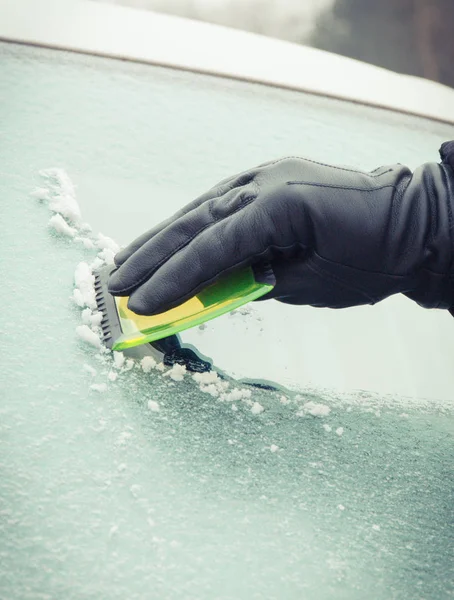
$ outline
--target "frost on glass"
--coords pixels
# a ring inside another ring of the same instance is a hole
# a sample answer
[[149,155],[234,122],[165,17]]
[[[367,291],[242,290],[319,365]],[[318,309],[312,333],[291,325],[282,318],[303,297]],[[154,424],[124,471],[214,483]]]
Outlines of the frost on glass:
[[[259,87],[220,81],[147,67],[1,45],[0,77],[7,92],[0,97],[1,280],[4,287],[0,324],[2,344],[0,430],[0,596],[5,598],[252,599],[329,599],[450,598],[453,594],[454,533],[452,456],[453,420],[451,403],[357,391],[340,393],[301,381],[299,389],[264,390],[213,372],[193,376],[180,366],[168,369],[149,356],[139,361],[105,351],[100,341],[91,270],[112,260],[117,246],[225,175],[278,155],[300,153],[338,162],[341,149],[346,161],[366,168],[406,157],[421,163],[452,130],[428,123]],[[262,317],[253,306],[228,318],[253,334]],[[261,357],[263,379],[270,378],[268,364],[280,361],[272,344],[267,358]],[[375,144],[365,144],[365,131],[375,132]],[[220,329],[217,344],[227,344]],[[395,132],[393,145],[388,143],[388,132]],[[442,351],[430,350],[438,360]]]

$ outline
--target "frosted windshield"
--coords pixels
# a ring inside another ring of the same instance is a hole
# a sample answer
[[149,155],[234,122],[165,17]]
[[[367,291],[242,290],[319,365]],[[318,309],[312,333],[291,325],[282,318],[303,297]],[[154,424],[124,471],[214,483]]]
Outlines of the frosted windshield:
[[[249,307],[181,337],[213,360],[220,372],[194,376],[180,368],[104,353],[96,337],[96,312],[91,309],[90,267],[97,258],[108,263],[118,243],[123,244],[225,176],[278,156],[295,154],[367,168],[393,162],[418,163],[433,159],[442,140],[454,137],[453,127],[297,93],[123,62],[4,44],[0,46],[0,120],[1,274],[4,290],[0,326],[3,340],[0,419],[0,595],[6,598],[251,599],[255,598],[328,599],[446,598],[453,592],[452,411],[454,332],[443,314],[423,319],[419,308],[398,304],[345,314],[279,306]],[[268,380],[279,389],[262,389],[231,377]],[[414,345],[415,360],[408,360],[407,345]],[[439,340],[426,349],[423,340]]]

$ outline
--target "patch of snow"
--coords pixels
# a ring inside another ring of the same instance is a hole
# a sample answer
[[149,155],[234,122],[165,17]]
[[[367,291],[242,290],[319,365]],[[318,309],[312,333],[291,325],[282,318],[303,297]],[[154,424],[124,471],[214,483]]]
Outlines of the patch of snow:
[[216,383],[218,380],[218,375],[216,371],[208,371],[210,372],[198,373],[194,373],[192,377],[196,383],[205,385],[213,383]]
[[280,403],[284,405],[286,405],[290,404],[290,399],[284,395],[280,397]]
[[279,450],[279,446],[278,446],[274,444],[273,443],[270,447],[270,451],[273,453],[277,452]]
[[219,398],[223,401],[227,401],[232,402],[244,399],[248,399],[251,398],[251,390],[247,389],[235,388],[229,392],[222,393]]
[[131,370],[134,366],[135,363],[134,360],[135,359],[129,358],[125,361],[124,371],[127,371]]
[[157,364],[153,357],[149,356],[144,356],[140,362],[140,364],[142,369],[145,373],[149,373],[151,370],[155,368]]
[[99,336],[94,332],[86,325],[76,326],[76,331],[78,336],[84,341],[90,344],[99,349],[101,348],[101,341]]
[[96,303],[94,287],[94,277],[90,268],[86,262],[82,262],[77,265],[74,276],[75,284],[80,293],[75,292],[74,298],[79,305],[82,298],[83,306],[87,306],[93,310],[96,310]]
[[302,408],[297,412],[298,416],[304,416],[305,414],[309,414],[315,417],[324,417],[329,415],[331,411],[329,407],[323,404],[315,403],[311,401],[305,403]]
[[174,364],[172,368],[164,374],[169,377],[173,380],[178,382],[183,380],[187,370],[185,365],[175,364]]
[[251,413],[255,415],[261,414],[264,410],[264,407],[257,401],[253,403],[250,409]]
[[339,504],[338,507],[339,510],[343,511],[345,510],[345,506],[344,506],[341,504]]
[[86,237],[77,236],[73,239],[77,242],[81,243],[85,248],[90,250],[95,248],[95,245],[92,240]]
[[111,250],[107,248],[101,251],[98,255],[107,265],[113,265],[114,263],[114,259],[115,253]]
[[123,366],[125,362],[125,355],[121,352],[114,351],[113,353],[114,365],[117,369],[121,369]]
[[335,432],[339,437],[343,435],[344,431],[344,428],[342,427],[338,427],[340,428],[337,428]]
[[68,175],[63,169],[56,168],[53,168],[40,171],[40,175],[52,181],[52,195],[49,202],[49,207],[53,212],[58,213],[77,226],[81,221],[81,214],[79,206],[76,199],[75,189]]
[[328,433],[332,431],[332,427],[329,425],[325,423],[324,425],[323,423],[323,428],[327,433],[328,431]]
[[119,251],[119,245],[113,240],[109,236],[105,236],[101,233],[98,233],[96,240],[96,246],[102,250],[108,249],[115,254]]
[[77,230],[69,225],[60,214],[55,214],[50,218],[49,222],[49,226],[53,228],[58,234],[65,235],[72,238],[77,234]]

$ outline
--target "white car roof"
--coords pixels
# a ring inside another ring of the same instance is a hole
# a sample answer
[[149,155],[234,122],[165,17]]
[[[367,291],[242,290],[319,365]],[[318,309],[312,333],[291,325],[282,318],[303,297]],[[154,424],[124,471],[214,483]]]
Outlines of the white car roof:
[[334,97],[453,123],[454,90],[440,84],[415,77],[402,75],[354,60],[312,48],[224,27],[141,10],[80,0],[42,0],[38,3],[28,0],[17,0],[0,5],[0,39],[72,50],[86,53],[127,59],[262,83]]

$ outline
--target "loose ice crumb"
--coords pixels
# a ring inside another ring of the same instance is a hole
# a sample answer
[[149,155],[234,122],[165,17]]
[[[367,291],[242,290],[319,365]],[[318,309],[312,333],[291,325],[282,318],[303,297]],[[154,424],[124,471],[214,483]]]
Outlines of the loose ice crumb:
[[160,411],[160,407],[159,403],[153,400],[149,400],[148,403],[148,408],[153,412],[158,412]]
[[290,399],[285,396],[281,396],[280,399],[280,403],[284,405],[288,405],[290,403]]
[[121,352],[114,351],[113,354],[114,361],[114,365],[117,369],[121,369],[123,366],[125,362],[125,357],[123,353]]
[[376,524],[373,524],[372,527],[372,529],[376,531],[380,531],[380,526]]
[[323,427],[325,431],[329,433],[330,432],[332,431],[332,427],[331,426],[327,424],[323,424]]
[[62,235],[65,235],[72,238],[77,234],[77,230],[69,225],[63,218],[60,214],[55,214],[57,215],[53,215],[49,221],[49,226],[53,228],[56,232]]
[[101,341],[98,335],[94,332],[86,325],[76,326],[76,331],[78,336],[84,341],[92,345],[97,348],[101,348]]
[[113,371],[110,371],[107,376],[109,380],[113,382],[114,381],[117,379],[118,375],[119,374]]
[[118,471],[121,472],[125,471],[127,467],[128,466],[124,463],[120,463],[117,468]]
[[260,414],[264,411],[264,407],[259,403],[258,402],[254,402],[252,405],[250,410],[252,414],[256,415]]
[[107,389],[107,385],[106,383],[102,383],[100,384],[92,384],[90,387],[90,389],[102,393],[106,391]]
[[236,405],[234,404],[232,404],[231,408],[233,412],[234,410],[234,412],[238,411],[238,409]]
[[167,376],[171,378],[172,380],[177,381],[182,381],[187,371],[186,367],[187,366],[178,364],[174,364],[172,368],[164,374]]
[[97,372],[91,365],[85,364],[83,366],[84,370],[88,372],[90,375],[95,376],[96,376]]
[[335,432],[338,436],[342,436],[344,431],[344,428],[342,427],[338,427],[340,428],[337,428]]
[[345,510],[345,506],[344,506],[341,504],[339,504],[338,507],[339,510],[343,511]]
[[145,373],[149,373],[152,369],[156,367],[156,362],[153,357],[149,356],[144,356],[146,357],[143,357],[140,363],[142,369]]
[[323,417],[329,415],[331,409],[327,406],[322,404],[318,404],[311,401],[304,404],[302,408],[298,411],[297,416],[304,416],[305,414],[309,414],[315,417]]
[[273,443],[270,447],[270,451],[273,453],[277,452],[279,450],[279,446],[278,446],[274,444]]
[[161,372],[163,372],[165,371],[165,367],[163,363],[162,362],[157,364],[156,363],[155,369]]

